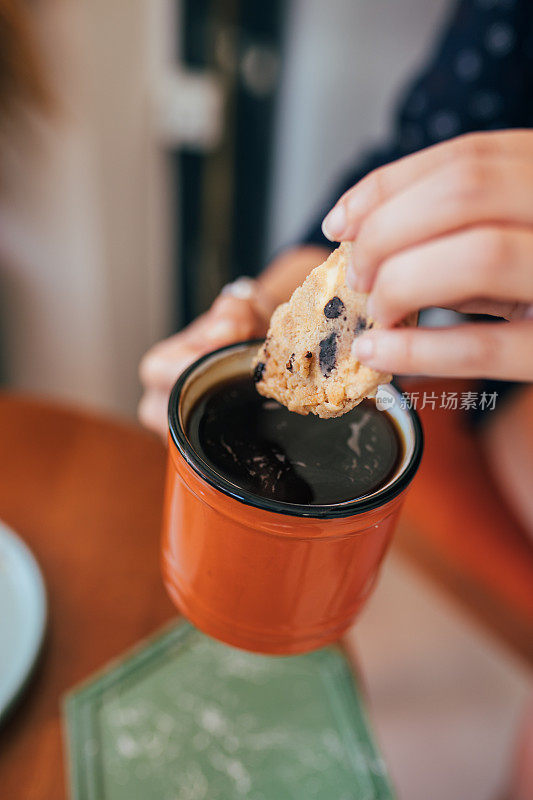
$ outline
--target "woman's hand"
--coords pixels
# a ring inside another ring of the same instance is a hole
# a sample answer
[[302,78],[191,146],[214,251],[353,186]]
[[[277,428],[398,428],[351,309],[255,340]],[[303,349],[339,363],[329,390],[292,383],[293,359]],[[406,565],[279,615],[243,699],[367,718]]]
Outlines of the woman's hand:
[[209,311],[200,317],[179,333],[155,345],[143,358],[140,365],[140,376],[144,389],[138,411],[141,422],[166,438],[167,430],[167,407],[170,390],[183,369],[203,354],[228,344],[265,335],[272,312],[280,302],[284,302],[304,279],[310,270],[324,261],[328,254],[328,249],[311,245],[292,248],[277,256],[256,280],[242,278],[225,287]]
[[410,312],[433,305],[506,318],[507,323],[475,323],[444,329],[402,329],[369,331],[354,342],[355,355],[363,362],[384,372],[533,380],[533,131],[508,131],[466,135],[428,149],[374,171],[343,195],[323,223],[324,232],[331,240],[354,240],[354,262],[346,279],[355,290],[370,292],[369,313],[386,326],[394,325]]
[[138,409],[139,421],[166,439],[167,431],[167,406],[170,392],[180,373],[201,355],[233,342],[259,337],[265,334],[268,320],[272,309],[261,305],[253,295],[253,282],[239,282],[228,287],[216,300],[211,308],[182,331],[158,343],[147,352],[140,363],[139,371],[144,390]]

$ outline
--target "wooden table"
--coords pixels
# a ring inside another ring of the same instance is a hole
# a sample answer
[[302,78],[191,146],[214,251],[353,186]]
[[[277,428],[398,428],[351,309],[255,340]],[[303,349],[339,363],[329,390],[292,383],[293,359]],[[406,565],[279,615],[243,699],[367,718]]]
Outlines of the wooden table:
[[[434,410],[430,405],[420,411],[425,434],[425,450],[419,472],[408,494],[395,540],[395,547],[445,591],[451,600],[466,610],[491,634],[533,668],[533,542],[515,519],[492,477],[478,441],[463,414],[436,406]],[[422,395],[423,391],[440,397],[442,392],[461,391],[473,387],[463,381],[428,380],[408,383],[405,387]]]
[[134,426],[36,401],[0,396],[0,518],[17,531],[33,550],[43,570],[49,598],[49,625],[43,654],[29,688],[0,731],[0,797],[4,800],[58,800],[66,796],[65,784],[60,701],[64,692],[176,614],[162,587],[159,568],[159,531],[165,456],[164,447],[155,437]]
[[[0,395],[0,518],[19,532],[35,553],[43,569],[49,596],[49,628],[42,657],[30,686],[0,732],[0,798],[8,800],[59,800],[65,796],[65,787],[60,704],[62,694],[176,614],[163,589],[159,569],[159,530],[165,460],[164,448],[157,439],[137,427],[42,402]],[[396,545],[451,595],[459,600],[516,651],[533,661],[531,636],[533,569],[533,551],[492,496],[486,505],[488,476],[479,470],[479,455],[451,424],[452,418],[426,413],[426,452],[420,474],[410,493]],[[461,480],[454,481],[459,463]]]

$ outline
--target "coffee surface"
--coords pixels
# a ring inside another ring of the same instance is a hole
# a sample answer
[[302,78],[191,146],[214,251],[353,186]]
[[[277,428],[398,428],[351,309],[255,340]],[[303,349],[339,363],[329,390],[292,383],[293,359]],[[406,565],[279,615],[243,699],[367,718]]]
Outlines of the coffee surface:
[[283,406],[258,394],[251,378],[246,376],[219,383],[199,399],[189,415],[186,434],[196,453],[218,473],[238,486],[260,497],[294,504],[329,505],[356,499],[374,491],[387,482],[394,472],[403,454],[403,446],[395,424],[386,412],[377,410],[373,400],[366,400],[345,415],[335,419],[321,419],[313,415],[303,416],[290,412]]

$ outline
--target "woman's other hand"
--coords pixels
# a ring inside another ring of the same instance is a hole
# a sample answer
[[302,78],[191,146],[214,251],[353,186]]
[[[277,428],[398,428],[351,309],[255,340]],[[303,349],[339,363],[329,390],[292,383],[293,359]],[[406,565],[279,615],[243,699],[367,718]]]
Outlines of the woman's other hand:
[[152,347],[143,358],[140,365],[140,376],[144,391],[138,410],[139,417],[142,423],[166,438],[167,432],[167,407],[170,390],[183,369],[203,354],[231,343],[264,336],[272,313],[278,304],[285,301],[304,279],[310,270],[324,261],[328,254],[328,249],[313,245],[305,245],[287,250],[276,257],[255,281],[243,277],[225,287],[209,311],[197,319],[182,331]]
[[166,438],[167,432],[167,407],[170,392],[180,373],[191,363],[203,354],[234,342],[260,337],[265,334],[271,310],[262,297],[263,305],[258,300],[255,294],[255,282],[242,279],[225,289],[208,311],[178,333],[154,345],[145,355],[140,363],[139,372],[144,391],[138,409],[139,420],[147,427]]

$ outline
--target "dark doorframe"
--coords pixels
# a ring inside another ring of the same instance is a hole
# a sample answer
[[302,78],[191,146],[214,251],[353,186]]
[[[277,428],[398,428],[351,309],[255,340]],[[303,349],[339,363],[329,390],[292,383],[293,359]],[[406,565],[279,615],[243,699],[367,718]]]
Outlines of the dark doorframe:
[[280,55],[285,3],[281,0],[182,0],[179,35],[185,68],[214,70],[223,85],[225,100],[224,134],[216,149],[209,153],[180,150],[169,155],[175,183],[179,218],[176,229],[179,233],[175,245],[178,294],[176,316],[185,324],[208,307],[224,283],[242,274],[254,275],[263,267],[265,253],[266,214],[269,200],[273,130],[280,69]]

